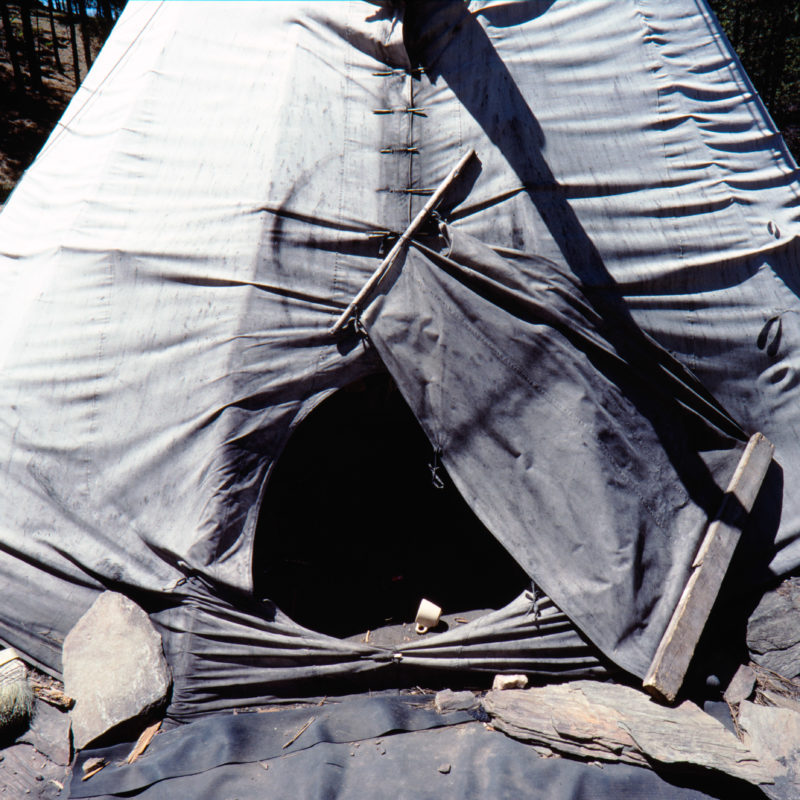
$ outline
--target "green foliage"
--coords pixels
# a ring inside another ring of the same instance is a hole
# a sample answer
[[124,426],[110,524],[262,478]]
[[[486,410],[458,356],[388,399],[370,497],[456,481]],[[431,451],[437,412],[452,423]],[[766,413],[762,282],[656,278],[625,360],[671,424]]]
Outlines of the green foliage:
[[708,0],[751,80],[797,159],[800,155],[800,0]]

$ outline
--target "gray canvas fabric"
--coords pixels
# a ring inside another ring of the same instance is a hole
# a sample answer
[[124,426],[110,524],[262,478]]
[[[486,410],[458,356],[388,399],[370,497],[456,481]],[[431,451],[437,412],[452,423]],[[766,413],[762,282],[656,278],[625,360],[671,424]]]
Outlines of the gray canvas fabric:
[[741,431],[677,362],[636,327],[610,292],[589,293],[555,264],[531,256],[505,260],[467,234],[452,233],[444,254],[410,251],[388,291],[368,307],[361,320],[461,492],[485,524],[547,592],[612,660],[635,674],[644,675],[683,590],[709,518],[715,514],[742,453]]
[[572,623],[548,598],[525,591],[503,608],[446,631],[388,647],[351,639],[341,640],[299,626],[271,604],[224,592],[195,577],[181,587],[181,604],[156,613],[153,618],[163,637],[166,656],[172,666],[174,682],[169,717],[182,721],[198,716],[243,707],[261,705],[278,697],[298,697],[337,693],[344,686],[376,686],[409,685],[410,675],[441,683],[448,671],[473,672],[475,685],[488,686],[491,674],[499,672],[531,673],[546,678],[608,677],[607,664],[601,663],[594,648],[577,633]]
[[[777,536],[770,569],[779,574],[800,564],[800,496],[791,491],[798,468],[797,169],[705,4],[691,0],[541,0],[537,2],[333,3],[129,3],[99,59],[0,217],[0,575],[0,637],[57,673],[62,638],[104,585],[180,605],[176,584],[191,573],[245,595],[252,587],[251,552],[260,499],[273,466],[296,425],[327,395],[382,366],[374,348],[352,336],[334,341],[327,330],[431,192],[470,146],[477,150],[483,169],[441,211],[454,242],[461,233],[510,269],[548,263],[577,296],[606,297],[641,342],[649,337],[675,359],[665,394],[654,385],[645,407],[665,396],[668,417],[691,385],[690,413],[714,441],[692,440],[710,474],[676,481],[670,446],[644,456],[630,441],[619,457],[638,456],[622,487],[614,486],[621,467],[586,427],[587,463],[562,450],[558,462],[571,480],[558,482],[545,470],[525,473],[525,491],[538,498],[536,540],[522,529],[520,486],[481,461],[490,450],[506,458],[516,445],[496,438],[503,431],[554,448],[553,433],[532,421],[533,408],[487,404],[498,365],[484,351],[467,387],[481,407],[459,409],[460,420],[480,421],[474,448],[441,442],[467,500],[590,640],[628,669],[639,674],[651,652],[709,503],[729,472],[737,432],[721,409],[747,433],[761,429],[775,444],[784,485],[780,513],[764,523],[763,537]],[[453,432],[449,408],[416,403],[425,393],[408,378],[412,371],[437,382],[451,365],[417,329],[392,345],[388,333],[419,322],[399,280],[375,307],[371,338],[433,439]],[[410,251],[400,278],[442,281],[437,297],[461,297],[460,281],[442,268],[438,243]],[[584,346],[564,335],[560,343],[576,379],[589,375]],[[580,587],[590,558],[600,604],[587,610]],[[608,421],[616,443],[627,437],[621,402]],[[602,409],[609,389],[627,377],[599,369]],[[547,380],[561,392],[569,387],[550,362]],[[450,322],[438,328],[451,344],[460,342]],[[563,554],[567,541],[584,553],[580,560]],[[691,369],[708,394],[676,367]],[[482,309],[496,301],[478,292]]]

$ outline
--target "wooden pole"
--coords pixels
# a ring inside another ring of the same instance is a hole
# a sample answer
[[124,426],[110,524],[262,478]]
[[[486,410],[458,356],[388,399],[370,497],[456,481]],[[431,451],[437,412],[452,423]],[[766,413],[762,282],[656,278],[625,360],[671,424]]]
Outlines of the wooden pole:
[[78,0],[78,4],[80,24],[81,36],[83,44],[84,55],[87,73],[92,66],[91,47],[91,39],[86,8],[85,0]]
[[30,0],[20,0],[20,9],[23,32],[23,39],[31,82],[31,85],[35,91],[41,91],[43,87],[36,42],[31,22],[31,4]]
[[719,512],[709,527],[692,565],[693,569],[643,682],[644,688],[652,695],[671,702],[676,698],[740,537],[742,529],[760,489],[772,459],[774,445],[760,433],[756,433],[750,439],[727,489]]
[[448,188],[456,179],[472,157],[476,155],[474,149],[470,149],[459,161],[440,185],[395,244],[387,255],[347,308],[330,329],[331,335],[336,335],[348,322],[350,318],[377,286],[401,250],[410,240],[429,215],[441,201]]

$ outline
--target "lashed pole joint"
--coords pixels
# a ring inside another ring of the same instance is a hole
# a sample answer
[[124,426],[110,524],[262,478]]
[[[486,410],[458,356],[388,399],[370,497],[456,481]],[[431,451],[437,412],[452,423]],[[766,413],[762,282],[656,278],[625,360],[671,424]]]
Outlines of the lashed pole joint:
[[476,154],[474,149],[470,149],[459,161],[435,191],[405,231],[398,239],[390,251],[369,279],[330,329],[331,335],[336,335],[346,326],[351,318],[374,290],[385,275],[400,252],[404,248],[431,213],[441,201],[449,187],[458,177],[467,164]]

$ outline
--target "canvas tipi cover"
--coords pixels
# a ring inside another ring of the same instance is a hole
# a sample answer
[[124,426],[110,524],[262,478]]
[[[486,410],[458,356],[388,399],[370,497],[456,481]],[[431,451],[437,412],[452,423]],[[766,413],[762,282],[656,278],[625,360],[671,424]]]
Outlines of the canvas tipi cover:
[[[761,429],[776,445],[776,462],[750,521],[776,575],[800,563],[800,495],[790,490],[799,469],[797,168],[704,1],[636,0],[476,0],[463,2],[207,3],[130,1],[95,65],[0,217],[0,637],[57,675],[62,638],[105,586],[149,600],[176,675],[176,697],[214,705],[234,683],[245,700],[295,678],[378,669],[387,663],[569,673],[595,669],[600,653],[630,673],[643,676],[677,602],[708,519],[714,514],[749,433]],[[322,399],[362,376],[388,369],[465,500],[549,599],[539,615],[533,590],[488,618],[392,652],[307,631],[270,605],[251,603],[253,537],[264,487],[294,428]],[[336,337],[328,331],[433,190],[471,147],[480,161],[409,246],[351,327]]]

